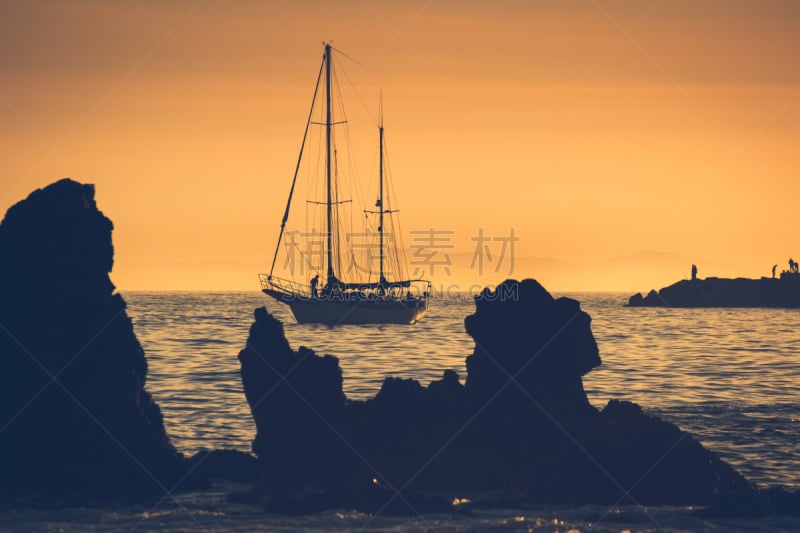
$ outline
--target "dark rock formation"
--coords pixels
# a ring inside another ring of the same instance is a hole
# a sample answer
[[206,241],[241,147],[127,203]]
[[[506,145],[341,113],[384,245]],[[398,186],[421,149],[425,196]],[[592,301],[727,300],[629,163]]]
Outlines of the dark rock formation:
[[[750,502],[757,492],[733,469],[672,424],[644,414],[636,404],[612,401],[600,412],[588,403],[580,377],[601,363],[588,316],[571,298],[553,299],[535,280],[508,281],[476,298],[476,313],[464,321],[477,346],[467,360],[468,376],[463,387],[452,370],[425,388],[415,381],[387,378],[377,396],[367,401],[349,401],[342,393],[342,374],[335,357],[320,357],[306,347],[294,352],[286,341],[281,324],[263,309],[257,309],[247,346],[240,354],[244,389],[259,431],[252,446],[264,468],[263,492],[285,502],[285,495],[350,491],[375,479],[393,494],[389,502],[411,500],[411,490],[460,495],[474,491],[500,491],[510,499],[522,495],[531,503],[570,503],[713,504],[726,494]],[[296,497],[286,511],[296,511],[306,499]]]
[[630,298],[627,305],[631,307],[757,307],[792,308],[800,308],[800,274],[784,272],[779,279],[769,278],[751,279],[741,278],[731,279],[710,277],[705,279],[683,280],[657,291],[651,290],[645,298],[637,293]]
[[222,449],[220,450],[204,450],[197,453],[188,459],[188,472],[187,479],[191,480],[195,486],[204,486],[209,480],[220,479],[242,482],[256,482],[260,480],[261,472],[255,457],[237,450]]
[[476,299],[476,313],[465,319],[466,332],[475,340],[475,352],[466,359],[467,372],[466,389],[474,398],[484,401],[494,398],[493,403],[512,403],[511,407],[534,403],[554,415],[574,417],[585,416],[593,412],[582,386],[582,376],[601,363],[596,342],[591,332],[589,315],[582,311],[578,302],[569,298],[554,299],[542,286],[533,280],[527,280],[517,284],[505,283],[493,293],[487,289]]
[[144,388],[147,370],[145,357],[125,310],[127,306],[108,278],[113,263],[112,224],[95,206],[94,187],[65,179],[35,192],[9,209],[0,227],[0,448],[0,493],[10,498],[27,493],[89,493],[111,497],[163,492],[174,487],[186,467],[167,437],[159,408]]

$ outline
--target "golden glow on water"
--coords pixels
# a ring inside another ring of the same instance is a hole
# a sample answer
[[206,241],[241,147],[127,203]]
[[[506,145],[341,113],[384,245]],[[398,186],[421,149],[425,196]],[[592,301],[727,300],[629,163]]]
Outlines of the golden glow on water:
[[[628,399],[688,430],[756,482],[800,487],[800,455],[795,444],[800,436],[800,363],[795,355],[800,351],[800,315],[796,310],[740,309],[689,310],[622,307],[626,294],[574,294],[591,317],[603,364],[583,378],[590,402],[601,409],[610,399]],[[475,310],[470,298],[434,301],[426,319],[413,326],[348,326],[335,328],[294,324],[287,309],[257,293],[126,293],[133,322],[149,360],[148,388],[161,405],[169,433],[180,450],[192,452],[202,448],[231,447],[248,450],[255,430],[241,387],[237,355],[246,340],[254,307],[266,305],[284,324],[288,340],[296,348],[303,345],[340,358],[345,391],[350,399],[364,399],[374,396],[386,376],[418,379],[423,385],[440,378],[444,369],[455,369],[465,379],[465,358],[474,350],[472,341],[464,331],[463,318]]]

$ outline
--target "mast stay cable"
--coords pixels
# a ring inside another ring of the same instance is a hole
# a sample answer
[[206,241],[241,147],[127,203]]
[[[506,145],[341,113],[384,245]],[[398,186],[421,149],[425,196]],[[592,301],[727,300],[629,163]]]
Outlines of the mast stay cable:
[[281,225],[278,239],[269,275],[267,279],[271,279],[273,274],[278,253],[288,218],[292,199],[298,175],[304,149],[315,105],[323,70],[325,63],[323,59],[318,75],[312,100],[311,108],[309,114],[304,133],[294,175]]

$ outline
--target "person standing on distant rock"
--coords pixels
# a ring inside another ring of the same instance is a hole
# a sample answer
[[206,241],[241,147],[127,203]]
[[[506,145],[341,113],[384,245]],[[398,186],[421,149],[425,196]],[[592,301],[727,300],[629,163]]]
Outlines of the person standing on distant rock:
[[696,265],[692,264],[691,273],[691,278],[694,282],[697,278],[697,269]]
[[776,263],[772,268],[772,278],[775,279],[776,275],[776,271],[777,265]]

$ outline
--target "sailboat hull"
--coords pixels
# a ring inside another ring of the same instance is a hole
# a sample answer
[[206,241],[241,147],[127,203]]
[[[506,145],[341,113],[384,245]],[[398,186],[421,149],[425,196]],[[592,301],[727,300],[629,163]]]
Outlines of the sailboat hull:
[[331,325],[350,324],[412,324],[420,320],[427,310],[427,302],[394,300],[368,300],[358,299],[348,300],[317,298],[300,298],[278,291],[265,289],[264,292],[278,301],[289,306],[297,322],[301,324],[312,323]]

